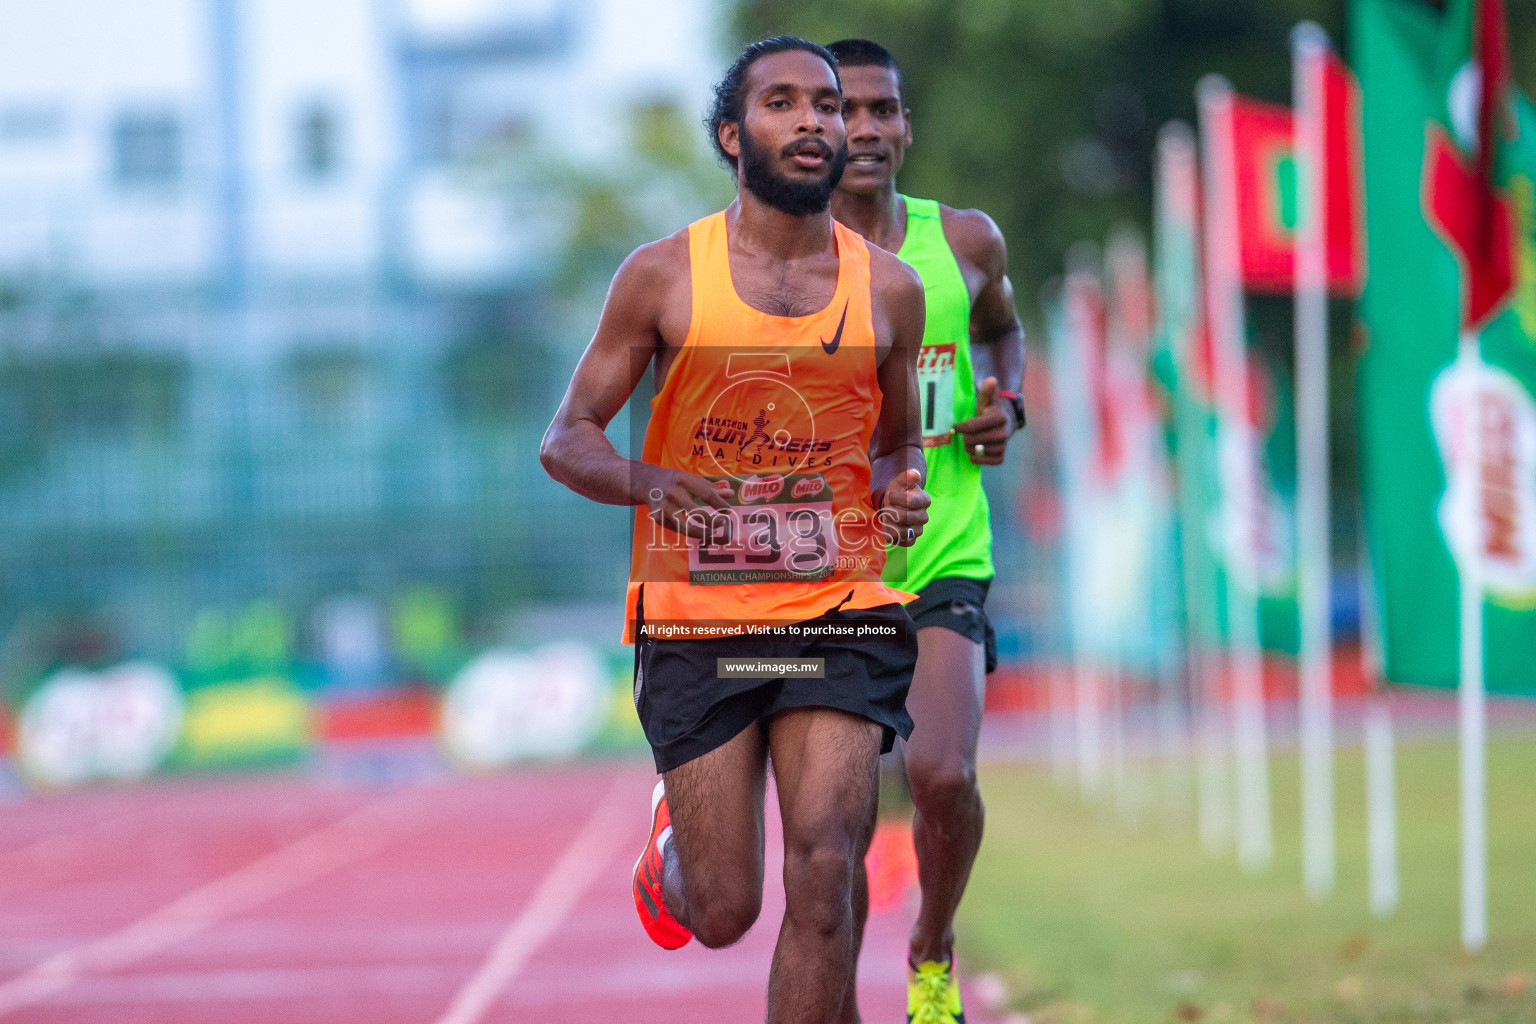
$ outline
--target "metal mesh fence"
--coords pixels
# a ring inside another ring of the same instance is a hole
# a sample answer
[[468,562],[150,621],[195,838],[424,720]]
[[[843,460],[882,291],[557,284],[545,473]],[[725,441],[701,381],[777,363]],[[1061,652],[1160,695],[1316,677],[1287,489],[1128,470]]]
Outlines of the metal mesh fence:
[[[559,361],[531,340],[511,335],[463,344],[411,338],[392,346],[313,345],[260,361],[128,347],[43,346],[0,356],[0,632],[5,643],[4,684],[13,690],[33,665],[136,653],[183,664],[199,618],[217,614],[236,621],[253,603],[279,610],[294,653],[315,655],[325,642],[316,612],[338,596],[370,602],[393,633],[408,629],[394,612],[408,596],[429,590],[450,611],[457,643],[522,605],[605,595],[616,600],[627,572],[629,515],[587,502],[547,478],[537,460],[538,444],[558,389]],[[498,348],[514,358],[480,358],[475,351]]]

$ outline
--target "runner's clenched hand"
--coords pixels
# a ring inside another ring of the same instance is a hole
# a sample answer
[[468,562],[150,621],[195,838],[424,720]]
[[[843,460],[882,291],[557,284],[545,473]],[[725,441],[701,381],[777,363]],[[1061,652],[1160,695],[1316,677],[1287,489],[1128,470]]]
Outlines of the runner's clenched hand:
[[658,470],[655,478],[647,483],[645,501],[649,508],[651,518],[667,529],[698,539],[706,539],[712,531],[718,540],[721,527],[712,524],[717,518],[717,510],[726,510],[731,506],[715,482],[701,476],[677,470]]
[[922,487],[921,474],[915,469],[907,469],[892,480],[885,490],[877,517],[888,542],[901,546],[910,546],[922,532],[928,518],[927,510],[931,503],[931,497]]
[[980,465],[1000,465],[1003,461],[1006,444],[1014,429],[1013,418],[1002,404],[995,401],[998,382],[996,378],[988,376],[981,384],[977,393],[976,415],[957,424],[954,429],[960,434],[967,454],[973,463]]

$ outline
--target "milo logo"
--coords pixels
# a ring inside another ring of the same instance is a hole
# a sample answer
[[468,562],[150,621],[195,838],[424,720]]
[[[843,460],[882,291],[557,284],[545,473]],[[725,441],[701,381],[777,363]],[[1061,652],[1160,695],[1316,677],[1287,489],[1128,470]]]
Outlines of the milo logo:
[[[1493,603],[1520,611],[1536,606],[1536,403],[1517,378],[1498,366],[1458,359],[1438,375],[1431,389],[1431,417],[1448,484],[1439,506],[1440,527],[1458,563],[1480,560],[1484,584]],[[1472,432],[1477,431],[1481,457],[1472,465],[1470,443]]]
[[761,478],[754,475],[743,481],[740,486],[740,503],[745,504],[751,504],[760,501],[770,501],[782,491],[784,484],[784,478],[780,475]]
[[804,478],[794,483],[791,489],[791,498],[798,499],[808,497],[820,493],[825,487],[824,477],[817,475]]
[[956,344],[930,344],[922,346],[919,350],[917,361],[917,373],[926,375],[953,372],[956,360]]
[[957,349],[955,343],[943,344],[925,344],[919,350],[917,364],[923,443],[924,447],[946,446],[951,439],[955,420],[954,401]]

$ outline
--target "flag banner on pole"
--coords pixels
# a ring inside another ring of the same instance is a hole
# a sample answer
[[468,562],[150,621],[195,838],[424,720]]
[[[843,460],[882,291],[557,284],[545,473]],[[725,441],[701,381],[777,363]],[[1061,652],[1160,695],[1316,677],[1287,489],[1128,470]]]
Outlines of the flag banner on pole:
[[1084,582],[1092,576],[1093,524],[1087,517],[1092,505],[1088,492],[1097,426],[1083,344],[1079,340],[1103,330],[1104,312],[1098,273],[1084,269],[1081,249],[1058,293],[1047,296],[1044,303],[1049,344],[1050,376],[1060,498],[1062,508],[1065,585],[1063,595],[1073,662],[1074,725],[1079,782],[1085,795],[1094,797],[1101,787],[1103,770],[1102,713],[1098,671],[1105,658],[1102,635],[1094,628],[1095,610],[1091,605],[1091,587]]
[[[1363,92],[1363,126],[1370,270],[1360,307],[1368,338],[1360,369],[1364,492],[1379,605],[1384,677],[1393,682],[1452,687],[1458,684],[1458,567],[1474,558],[1484,587],[1486,683],[1495,692],[1536,693],[1536,496],[1536,181],[1536,107],[1512,89],[1502,45],[1488,46],[1490,68],[1481,70],[1473,52],[1479,32],[1503,34],[1502,4],[1453,0],[1444,16],[1411,0],[1353,0],[1353,37]],[[1479,357],[1458,360],[1458,340],[1464,328],[1480,333]],[[1477,466],[1468,465],[1468,449],[1481,450]],[[1494,83],[1483,103],[1483,81]]]
[[1218,588],[1219,561],[1208,530],[1220,495],[1214,456],[1215,417],[1213,405],[1211,339],[1205,323],[1200,263],[1201,211],[1200,182],[1194,133],[1188,125],[1173,122],[1161,131],[1157,153],[1155,226],[1155,281],[1157,300],[1157,376],[1167,391],[1172,422],[1169,439],[1177,470],[1179,495],[1178,541],[1182,566],[1183,614],[1190,647],[1200,651],[1214,650],[1221,641],[1223,599]]
[[[1216,671],[1224,600],[1216,585],[1219,565],[1205,527],[1219,492],[1213,456],[1214,414],[1210,400],[1212,359],[1201,278],[1201,182],[1193,128],[1175,121],[1160,131],[1157,148],[1154,225],[1157,310],[1156,376],[1166,390],[1172,421],[1167,435],[1178,480],[1177,546],[1180,560],[1182,607],[1190,697],[1195,709],[1199,752],[1197,780],[1199,830],[1203,846],[1213,854],[1227,848],[1231,840],[1233,802],[1230,790],[1228,748]],[[1202,367],[1203,386],[1198,390],[1192,385],[1195,366]]]
[[[1247,548],[1255,559],[1252,570],[1258,586],[1261,643],[1265,650],[1294,655],[1299,651],[1299,614],[1296,535],[1295,526],[1297,467],[1295,440],[1295,395],[1291,374],[1284,361],[1259,346],[1249,345],[1251,424],[1246,428],[1256,452],[1246,460],[1258,473],[1253,496],[1254,508],[1247,518],[1247,528],[1254,531],[1254,539]],[[1231,436],[1240,436],[1245,431],[1235,431]]]
[[1241,553],[1258,588],[1261,642],[1266,650],[1294,654],[1299,644],[1293,515],[1295,490],[1294,410],[1292,389],[1283,368],[1255,345],[1248,345],[1250,423],[1223,430],[1216,385],[1213,340],[1204,316],[1199,263],[1200,212],[1198,170],[1175,143],[1160,159],[1157,214],[1160,375],[1172,392],[1173,438],[1182,509],[1180,543],[1187,546],[1185,572],[1186,619],[1194,641],[1213,647],[1227,638],[1227,585],[1231,559]]
[[1241,238],[1232,89],[1220,76],[1206,75],[1196,87],[1204,167],[1204,268],[1208,319],[1213,340],[1216,404],[1218,415],[1217,452],[1222,488],[1222,547],[1226,549],[1227,636],[1225,664],[1231,688],[1231,729],[1237,797],[1235,802],[1238,863],[1246,871],[1264,870],[1274,857],[1258,600],[1259,582],[1254,566],[1262,491],[1250,388],[1249,332],[1240,261]]
[[1130,669],[1154,675],[1172,659],[1178,638],[1172,487],[1164,435],[1152,383],[1154,305],[1145,238],[1138,229],[1123,223],[1110,232],[1105,251],[1105,284],[1107,305],[1105,379],[1110,405],[1121,424],[1125,457],[1118,477],[1109,482],[1108,502],[1116,508],[1122,531],[1135,539],[1131,546],[1138,559],[1133,566],[1121,565],[1120,572],[1133,571],[1135,613],[1122,646],[1122,658]]
[[[1139,354],[1120,338],[1127,311],[1137,304],[1133,298],[1112,317],[1101,274],[1080,254],[1066,277],[1058,309],[1051,310],[1052,376],[1070,583],[1074,643],[1081,658],[1151,671],[1170,639],[1170,629],[1160,628],[1152,606],[1160,558],[1157,512],[1167,483],[1156,476],[1154,448],[1161,445],[1146,383],[1144,339]],[[1111,320],[1117,325],[1115,344],[1110,340]]]
[[[1255,292],[1290,293],[1295,285],[1295,245],[1307,205],[1299,187],[1293,113],[1288,107],[1234,96],[1232,123],[1238,181],[1238,206],[1241,236],[1240,256],[1244,287]],[[1329,198],[1325,217],[1327,278],[1330,290],[1341,295],[1357,295],[1363,277],[1364,261],[1361,173],[1358,152],[1359,92],[1352,75],[1336,57],[1329,57],[1324,78],[1326,127],[1326,193]]]
[[[1218,407],[1212,436],[1219,492],[1211,528],[1215,554],[1219,561],[1218,585],[1221,609],[1227,609],[1225,591],[1233,568],[1240,568],[1257,588],[1260,640],[1264,650],[1295,655],[1300,647],[1295,534],[1296,453],[1295,446],[1294,393],[1288,371],[1279,359],[1250,342],[1247,348],[1249,422],[1225,422]],[[1241,567],[1233,564],[1238,557],[1245,560]],[[1228,630],[1223,617],[1223,636]]]
[[1089,583],[1092,572],[1091,467],[1099,446],[1096,435],[1098,429],[1085,350],[1093,343],[1081,340],[1102,330],[1104,315],[1098,275],[1078,270],[1069,272],[1058,295],[1046,301],[1053,414],[1066,572],[1064,600],[1074,664],[1080,673],[1106,656],[1102,637],[1095,628]]

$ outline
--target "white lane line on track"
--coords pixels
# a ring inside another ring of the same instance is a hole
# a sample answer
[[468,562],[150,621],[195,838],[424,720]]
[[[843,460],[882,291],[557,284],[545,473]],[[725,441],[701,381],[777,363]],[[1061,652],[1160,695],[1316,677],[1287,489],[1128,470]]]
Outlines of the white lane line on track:
[[465,984],[436,1024],[476,1024],[544,942],[548,940],[617,851],[622,841],[632,835],[635,818],[625,813],[624,805],[635,798],[624,776],[616,779],[582,828],[540,884],[524,911],[510,924],[477,972]]
[[[244,1001],[309,1000],[335,999],[340,992],[352,1001],[381,997],[407,997],[424,1000],[438,997],[462,976],[461,964],[421,965],[395,963],[386,965],[357,967],[250,968],[152,973],[135,972],[87,979],[55,997],[49,1008],[68,1006],[111,1006],[123,1014],[130,1006],[200,1003],[198,1020],[219,1019],[220,1003]],[[271,1008],[272,1019],[280,1021],[284,1009]],[[368,1019],[366,1004],[358,1012],[357,1020]],[[169,1020],[173,1011],[166,1008],[159,1019]]]
[[392,841],[425,824],[421,816],[408,813],[418,802],[422,790],[414,788],[394,792],[237,870],[204,885],[119,930],[94,941],[57,953],[24,973],[0,985],[0,1016],[43,1001],[70,986],[87,973],[111,970],[142,959],[178,943],[224,919],[253,908],[277,896],[303,886],[374,853]]

